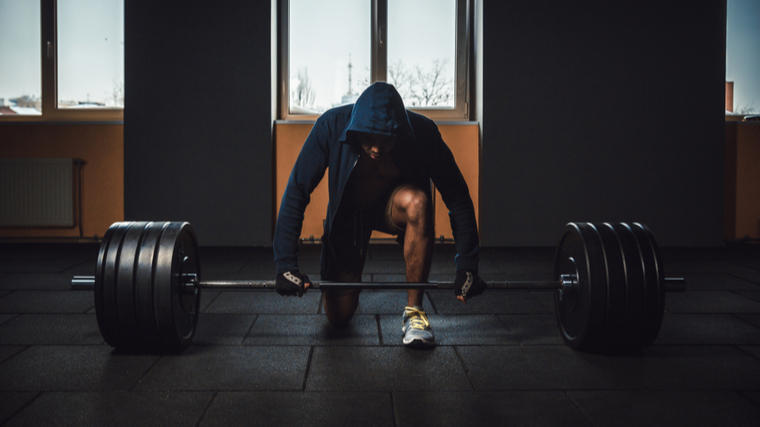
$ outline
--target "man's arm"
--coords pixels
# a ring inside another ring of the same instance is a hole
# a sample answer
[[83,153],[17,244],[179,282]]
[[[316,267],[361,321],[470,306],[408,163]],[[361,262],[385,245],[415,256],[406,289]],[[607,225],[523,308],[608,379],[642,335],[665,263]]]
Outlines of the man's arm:
[[277,274],[298,270],[298,240],[300,236],[306,207],[310,201],[310,195],[324,176],[329,160],[329,144],[331,133],[325,119],[320,118],[315,124],[305,142],[290,175],[280,206],[273,241],[276,269]]
[[474,207],[467,184],[450,150],[441,137],[437,127],[431,130],[432,136],[429,141],[431,157],[431,177],[449,211],[451,226],[457,250],[456,267],[457,271],[467,270],[477,273],[479,261],[479,237]]

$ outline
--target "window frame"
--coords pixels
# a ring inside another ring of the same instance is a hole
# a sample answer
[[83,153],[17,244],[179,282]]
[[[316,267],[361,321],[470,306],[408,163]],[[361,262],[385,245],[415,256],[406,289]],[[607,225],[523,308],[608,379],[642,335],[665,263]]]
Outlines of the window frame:
[[84,121],[91,122],[122,122],[124,108],[72,109],[58,108],[57,103],[58,98],[57,75],[57,0],[40,0],[41,38],[40,42],[41,68],[41,115],[0,115],[0,122],[80,122]]
[[[470,85],[471,73],[471,44],[473,40],[471,30],[471,0],[456,0],[457,13],[456,36],[456,52],[454,84],[454,108],[414,107],[406,107],[433,120],[460,121],[471,121]],[[321,115],[301,114],[291,114],[289,102],[290,89],[289,50],[289,0],[277,0],[277,21],[278,25],[277,36],[278,63],[277,82],[277,119],[285,121],[314,121]],[[371,27],[370,82],[387,81],[387,46],[386,41],[388,0],[371,0],[371,18],[369,23]]]

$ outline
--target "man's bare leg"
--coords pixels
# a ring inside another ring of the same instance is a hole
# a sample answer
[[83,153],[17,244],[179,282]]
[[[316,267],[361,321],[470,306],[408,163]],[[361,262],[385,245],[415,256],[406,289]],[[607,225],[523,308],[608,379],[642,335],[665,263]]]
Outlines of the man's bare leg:
[[[432,212],[431,204],[426,194],[421,190],[411,186],[407,186],[396,192],[393,202],[392,219],[395,223],[401,226],[405,225],[404,248],[404,255],[406,267],[406,278],[408,282],[427,282],[431,267],[434,241],[434,236]],[[408,290],[408,306],[422,306],[424,291],[419,289]]]

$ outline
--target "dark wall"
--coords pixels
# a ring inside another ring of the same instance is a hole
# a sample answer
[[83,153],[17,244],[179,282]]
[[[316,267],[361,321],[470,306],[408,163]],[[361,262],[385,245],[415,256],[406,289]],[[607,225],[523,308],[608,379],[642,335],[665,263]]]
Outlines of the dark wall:
[[271,245],[272,152],[271,133],[270,2],[214,1],[153,2],[126,0],[125,5],[125,66],[127,106],[124,113],[125,167],[125,220],[187,220],[193,224],[203,245]]
[[723,208],[725,1],[570,2],[562,0],[541,0],[529,2],[484,2],[481,230],[483,245],[554,245],[566,221],[638,221],[649,225],[662,245],[717,245],[722,243]]

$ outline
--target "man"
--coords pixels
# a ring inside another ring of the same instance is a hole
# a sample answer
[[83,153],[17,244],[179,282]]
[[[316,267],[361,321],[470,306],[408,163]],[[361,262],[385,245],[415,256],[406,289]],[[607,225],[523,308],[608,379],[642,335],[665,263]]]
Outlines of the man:
[[[373,229],[396,235],[403,245],[407,282],[427,282],[431,264],[434,239],[431,180],[440,192],[449,212],[457,250],[455,296],[463,302],[483,292],[486,286],[477,275],[479,242],[473,204],[466,184],[450,151],[443,141],[433,121],[405,109],[401,97],[392,85],[377,82],[364,91],[355,104],[338,107],[325,112],[316,122],[296,161],[283,196],[273,242],[277,272],[276,289],[282,295],[302,295],[310,286],[309,278],[300,272],[297,260],[299,239],[305,210],[311,195],[329,166],[329,202],[322,240],[321,280],[341,282],[357,282],[361,280],[369,239]],[[411,347],[429,347],[434,345],[434,335],[422,306],[423,290],[408,290],[408,303],[403,316],[404,344]],[[324,310],[331,324],[339,328],[349,324],[358,304],[360,290],[332,290],[324,292]]]

